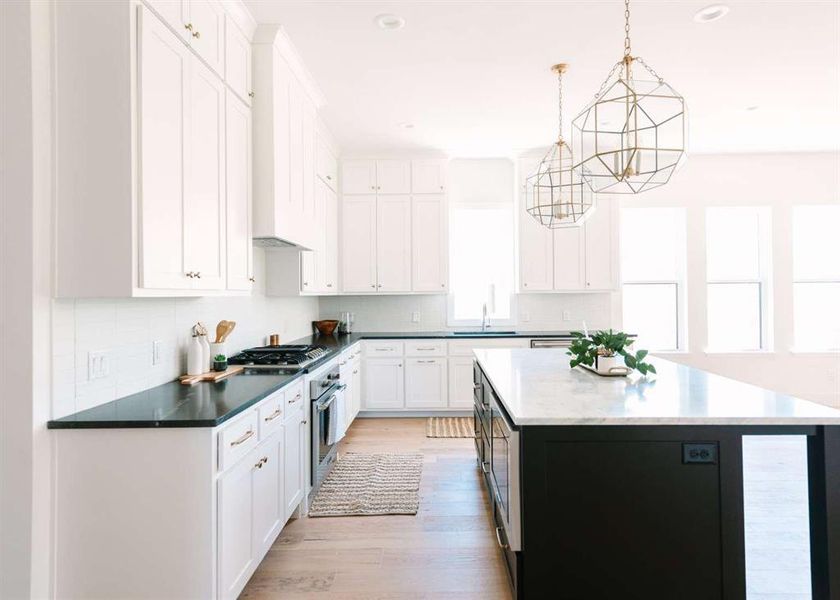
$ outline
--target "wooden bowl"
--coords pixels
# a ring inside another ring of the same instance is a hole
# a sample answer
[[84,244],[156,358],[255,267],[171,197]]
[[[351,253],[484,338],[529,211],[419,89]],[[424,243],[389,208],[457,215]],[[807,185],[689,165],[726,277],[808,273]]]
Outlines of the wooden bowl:
[[320,334],[326,336],[333,335],[339,323],[339,320],[321,320],[313,322],[316,328]]

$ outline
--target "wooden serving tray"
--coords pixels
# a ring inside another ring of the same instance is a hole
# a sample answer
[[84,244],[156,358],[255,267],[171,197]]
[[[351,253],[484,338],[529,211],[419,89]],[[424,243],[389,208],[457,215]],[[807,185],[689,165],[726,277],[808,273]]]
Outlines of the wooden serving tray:
[[239,373],[244,370],[244,366],[239,365],[237,366],[230,366],[224,371],[214,371],[208,372],[198,375],[184,375],[180,377],[180,383],[190,385],[203,381],[216,382],[235,374]]

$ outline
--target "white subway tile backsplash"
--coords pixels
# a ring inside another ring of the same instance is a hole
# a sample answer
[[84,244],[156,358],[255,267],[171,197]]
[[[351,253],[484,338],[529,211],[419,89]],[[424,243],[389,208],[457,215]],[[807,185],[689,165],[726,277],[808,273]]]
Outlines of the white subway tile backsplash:
[[[185,371],[185,352],[194,322],[202,321],[214,337],[216,324],[223,319],[235,320],[238,324],[227,344],[229,355],[245,347],[264,344],[269,333],[278,333],[285,342],[311,333],[311,322],[319,317],[318,298],[273,298],[265,296],[261,284],[249,297],[166,298],[54,300],[52,309],[53,399],[53,418],[57,418],[174,380]],[[88,353],[107,351],[110,371],[106,377],[90,380],[88,375]],[[263,273],[263,252],[254,249],[255,273]],[[161,341],[160,362],[152,366],[152,343]],[[258,283],[265,278],[257,275]]]

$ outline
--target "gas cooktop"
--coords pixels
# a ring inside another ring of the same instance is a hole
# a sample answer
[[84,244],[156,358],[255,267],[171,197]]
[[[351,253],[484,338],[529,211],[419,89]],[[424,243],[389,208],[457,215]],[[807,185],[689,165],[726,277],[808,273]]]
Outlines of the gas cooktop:
[[281,368],[287,370],[296,371],[302,369],[327,354],[328,350],[324,346],[310,345],[281,345],[257,347],[244,350],[228,359],[229,364],[236,365],[246,365],[257,368]]

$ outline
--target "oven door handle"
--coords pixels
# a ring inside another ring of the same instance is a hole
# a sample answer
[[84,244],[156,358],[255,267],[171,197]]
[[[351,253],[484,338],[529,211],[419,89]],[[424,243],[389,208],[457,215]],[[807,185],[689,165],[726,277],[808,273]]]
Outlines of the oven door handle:
[[336,395],[333,393],[330,398],[324,401],[317,403],[315,408],[318,413],[322,412],[326,410],[336,399]]

